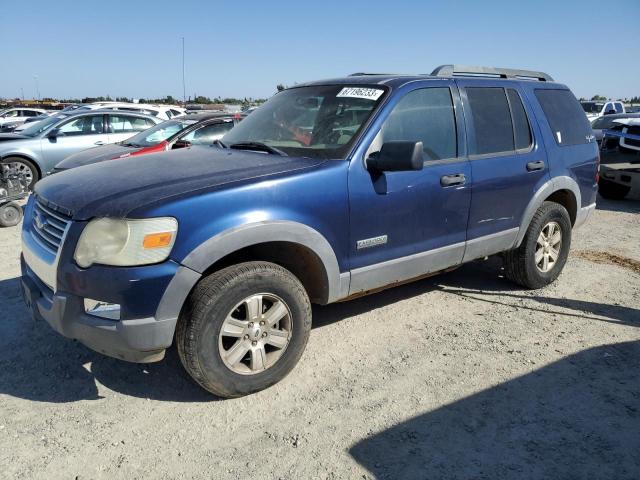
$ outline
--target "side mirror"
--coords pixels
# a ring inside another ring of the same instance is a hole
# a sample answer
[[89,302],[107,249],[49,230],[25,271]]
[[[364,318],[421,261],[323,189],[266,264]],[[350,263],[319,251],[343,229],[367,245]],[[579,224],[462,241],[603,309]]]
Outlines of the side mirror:
[[415,171],[422,170],[424,161],[423,154],[423,142],[401,141],[390,141],[384,143],[380,151],[373,154],[366,159],[366,166],[368,170],[377,172],[392,171]]
[[173,149],[177,149],[184,148],[192,146],[192,143],[186,140],[177,140],[174,144],[172,148]]
[[48,132],[47,137],[47,138],[52,139],[54,139],[58,137],[59,136],[63,135],[59,130],[58,128],[55,128]]

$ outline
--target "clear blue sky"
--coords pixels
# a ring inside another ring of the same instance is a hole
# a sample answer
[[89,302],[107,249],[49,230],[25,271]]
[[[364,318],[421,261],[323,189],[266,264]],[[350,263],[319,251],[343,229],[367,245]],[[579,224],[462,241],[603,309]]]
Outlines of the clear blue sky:
[[20,97],[22,86],[26,98],[35,96],[35,74],[38,78],[41,95],[62,98],[106,95],[136,97],[182,96],[181,37],[186,37],[186,73],[187,95],[270,97],[278,83],[286,84],[345,75],[356,71],[426,73],[445,62],[544,70],[559,81],[568,84],[577,96],[600,94],[614,98],[640,95],[640,1],[514,1],[335,1],[331,0],[233,1],[119,1],[16,0],[2,2],[0,13],[0,97]]

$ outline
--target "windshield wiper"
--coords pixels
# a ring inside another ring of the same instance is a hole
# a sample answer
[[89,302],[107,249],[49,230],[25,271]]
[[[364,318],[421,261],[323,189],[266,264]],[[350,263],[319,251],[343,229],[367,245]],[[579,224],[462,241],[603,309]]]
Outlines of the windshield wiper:
[[127,147],[139,148],[142,146],[134,143],[121,143],[121,145]]
[[235,149],[263,151],[272,154],[283,156],[288,156],[284,151],[260,142],[239,142],[230,145],[229,148]]
[[222,148],[229,148],[227,145],[220,140],[218,139],[217,139],[213,141],[212,144]]

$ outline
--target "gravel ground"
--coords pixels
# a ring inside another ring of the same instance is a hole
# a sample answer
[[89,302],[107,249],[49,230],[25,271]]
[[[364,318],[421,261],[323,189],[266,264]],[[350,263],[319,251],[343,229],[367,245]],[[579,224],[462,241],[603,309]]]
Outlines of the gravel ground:
[[484,478],[489,479],[558,478],[640,478],[640,272],[636,268],[640,260],[640,196],[620,202],[600,200],[597,211],[586,226],[575,232],[571,258],[557,283],[538,291],[523,291],[502,278],[498,259],[466,265],[455,271],[350,302],[314,309],[314,329],[301,363],[283,382],[261,393],[235,400],[218,400],[201,391],[183,372],[174,349],[160,363],[148,365],[129,364],[102,356],[30,319],[19,292],[19,228],[0,230],[0,477],[25,479],[154,478],[234,479],[239,478],[327,479]]

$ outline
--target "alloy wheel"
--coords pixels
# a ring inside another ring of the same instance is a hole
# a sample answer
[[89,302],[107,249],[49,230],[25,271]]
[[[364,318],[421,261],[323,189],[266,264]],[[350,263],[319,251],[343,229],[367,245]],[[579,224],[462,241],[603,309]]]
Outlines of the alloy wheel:
[[538,270],[544,273],[549,272],[555,265],[559,257],[562,244],[562,234],[560,226],[557,222],[549,222],[541,230],[536,242],[535,259],[535,263]]
[[292,333],[292,317],[290,309],[284,301],[275,295],[266,293],[261,293],[249,296],[236,305],[224,320],[219,336],[219,351],[224,364],[233,372],[244,375],[252,375],[260,373],[274,365],[281,357],[289,344]]

